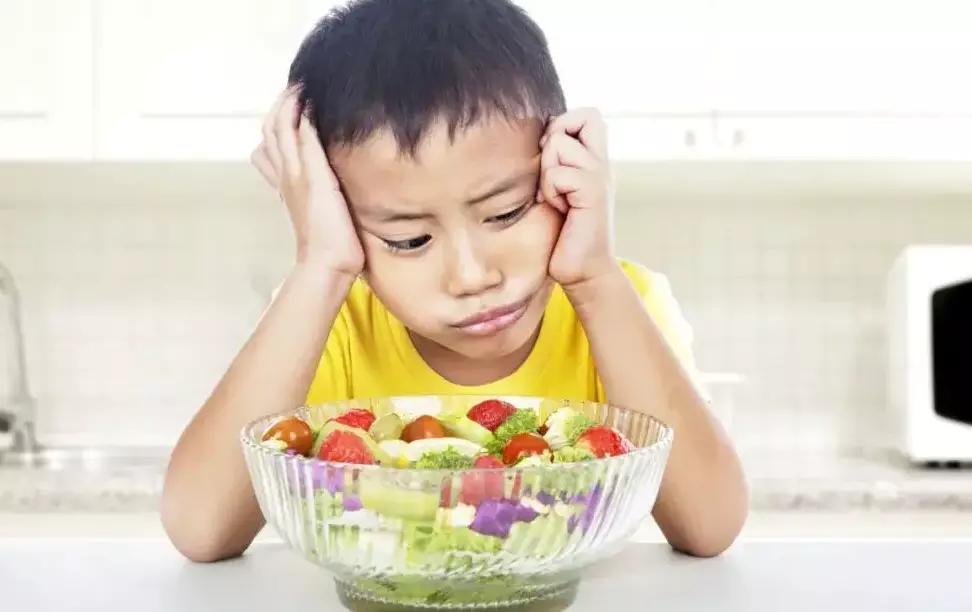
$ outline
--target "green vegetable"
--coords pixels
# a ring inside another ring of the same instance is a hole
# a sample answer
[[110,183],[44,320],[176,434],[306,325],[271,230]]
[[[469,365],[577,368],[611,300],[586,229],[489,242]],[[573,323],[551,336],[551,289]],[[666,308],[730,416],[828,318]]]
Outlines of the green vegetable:
[[503,544],[503,540],[494,536],[484,535],[471,530],[467,527],[457,527],[441,524],[436,525],[428,523],[417,522],[406,524],[403,536],[403,541],[412,552],[427,553],[457,551],[492,553],[499,551]]
[[568,538],[566,518],[551,512],[545,515],[541,516],[528,523],[518,522],[511,527],[510,534],[504,544],[503,548],[506,552],[520,556],[528,556],[536,558],[543,558],[560,552],[566,544]]
[[566,446],[553,452],[553,463],[569,463],[592,460],[597,457],[588,449],[571,446]]
[[573,445],[581,435],[591,427],[598,423],[582,413],[578,412],[570,416],[563,426],[564,435],[567,440],[568,445]]
[[344,510],[342,499],[336,495],[324,489],[321,489],[315,492],[315,503],[318,519],[329,519],[338,517],[342,515]]
[[464,414],[451,414],[444,416],[440,416],[439,420],[452,435],[471,441],[481,446],[486,446],[494,440],[494,436],[492,432],[470,419]]
[[520,409],[515,412],[503,423],[498,427],[494,433],[494,439],[485,445],[487,453],[495,455],[501,455],[503,449],[508,441],[517,434],[524,433],[536,433],[539,427],[537,416],[533,410],[529,409]]
[[414,463],[414,468],[419,469],[467,469],[472,467],[473,463],[473,458],[461,453],[450,447],[445,450],[438,452],[428,452],[422,455],[420,459]]
[[412,490],[400,487],[391,483],[383,482],[375,478],[366,478],[359,481],[360,498],[364,507],[387,517],[400,518],[406,520],[434,520],[439,507],[439,493],[423,490]]
[[547,430],[543,437],[554,450],[574,444],[580,436],[597,422],[581,411],[571,407],[564,407],[551,414],[546,421]]

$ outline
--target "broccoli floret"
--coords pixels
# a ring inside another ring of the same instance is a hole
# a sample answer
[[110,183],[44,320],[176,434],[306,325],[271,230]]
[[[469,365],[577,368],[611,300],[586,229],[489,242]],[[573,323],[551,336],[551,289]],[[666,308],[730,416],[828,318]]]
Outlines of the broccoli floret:
[[580,448],[573,446],[566,446],[553,452],[553,463],[570,463],[591,460],[596,458],[594,454],[589,450],[585,448]]
[[515,412],[506,419],[494,432],[494,439],[490,441],[486,444],[486,451],[490,454],[497,455],[501,454],[503,449],[508,441],[513,437],[521,433],[536,433],[539,427],[536,413],[532,410],[528,409],[520,409]]
[[415,462],[414,467],[418,469],[467,469],[472,467],[473,463],[473,458],[460,453],[450,446],[446,450],[438,452],[428,452],[424,454]]
[[547,420],[546,424],[548,429],[543,437],[554,450],[567,446],[573,445],[580,436],[589,428],[596,425],[595,421],[580,411],[572,408],[566,407],[554,412]]

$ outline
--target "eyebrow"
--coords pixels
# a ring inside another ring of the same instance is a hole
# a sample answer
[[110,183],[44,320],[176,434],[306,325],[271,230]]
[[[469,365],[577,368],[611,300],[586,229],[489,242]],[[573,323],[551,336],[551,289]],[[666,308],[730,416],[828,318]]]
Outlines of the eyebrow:
[[[534,167],[526,171],[504,179],[489,188],[485,191],[470,198],[465,203],[470,206],[478,204],[510,190],[518,185],[526,178],[532,176],[535,171]],[[375,217],[378,221],[387,223],[398,221],[409,221],[427,219],[434,216],[428,213],[415,213],[397,212],[379,205],[373,208],[369,207],[364,211],[367,215]]]
[[515,187],[525,179],[533,175],[535,170],[532,167],[526,171],[507,178],[494,185],[482,193],[475,196],[467,200],[467,204],[474,205],[506,192]]

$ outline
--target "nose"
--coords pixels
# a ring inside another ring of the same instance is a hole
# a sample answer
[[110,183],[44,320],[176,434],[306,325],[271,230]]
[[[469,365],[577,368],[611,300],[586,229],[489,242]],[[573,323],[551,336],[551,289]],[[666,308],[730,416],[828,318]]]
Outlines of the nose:
[[501,271],[491,263],[491,259],[476,241],[472,240],[468,235],[452,241],[452,248],[447,251],[446,276],[447,291],[455,297],[462,297],[480,294],[500,284],[503,280]]

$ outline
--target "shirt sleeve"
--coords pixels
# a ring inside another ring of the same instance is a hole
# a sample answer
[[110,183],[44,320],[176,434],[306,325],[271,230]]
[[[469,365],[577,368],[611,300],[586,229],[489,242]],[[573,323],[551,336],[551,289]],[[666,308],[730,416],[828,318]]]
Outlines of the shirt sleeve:
[[352,399],[350,374],[351,370],[350,355],[350,332],[346,314],[342,308],[335,320],[327,340],[314,377],[310,385],[305,402],[309,406],[331,401]]
[[[673,293],[670,282],[664,274],[653,272],[635,263],[622,261],[621,266],[652,318],[675,355],[697,387],[704,392],[699,382],[701,378],[697,367],[693,349],[694,333]],[[597,393],[598,401],[603,402],[606,396],[600,376],[597,376]]]

